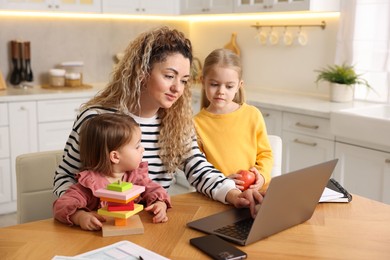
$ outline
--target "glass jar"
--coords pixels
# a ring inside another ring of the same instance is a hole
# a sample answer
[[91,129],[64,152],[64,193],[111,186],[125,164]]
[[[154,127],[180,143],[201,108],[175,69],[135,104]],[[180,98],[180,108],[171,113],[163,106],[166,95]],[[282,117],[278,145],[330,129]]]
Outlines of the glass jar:
[[61,87],[65,86],[65,75],[66,71],[62,69],[51,69],[49,70],[50,78],[50,85],[54,87]]
[[[77,79],[79,82],[77,86],[81,86],[83,83],[83,67],[84,65],[82,61],[71,61],[69,62],[63,62],[61,63],[61,67],[66,70],[66,74],[69,74],[69,80],[73,80]],[[76,74],[80,75],[79,76],[74,75]]]
[[80,73],[76,73],[72,72],[74,73],[66,73],[65,76],[65,85],[69,87],[77,87],[81,86],[81,75]]

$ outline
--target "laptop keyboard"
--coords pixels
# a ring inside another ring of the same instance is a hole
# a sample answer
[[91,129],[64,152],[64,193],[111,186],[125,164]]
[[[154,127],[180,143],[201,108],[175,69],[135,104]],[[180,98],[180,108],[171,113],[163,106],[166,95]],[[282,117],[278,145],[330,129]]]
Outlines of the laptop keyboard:
[[244,240],[246,239],[248,235],[254,220],[253,218],[249,218],[237,222],[233,224],[225,226],[221,228],[214,230],[215,233],[223,234],[223,235],[235,238],[240,240]]

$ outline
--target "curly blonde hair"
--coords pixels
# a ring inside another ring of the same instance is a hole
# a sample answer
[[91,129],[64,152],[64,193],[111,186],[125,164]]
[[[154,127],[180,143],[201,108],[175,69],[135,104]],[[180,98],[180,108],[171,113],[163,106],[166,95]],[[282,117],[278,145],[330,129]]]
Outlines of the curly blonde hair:
[[[190,40],[186,38],[182,32],[164,26],[142,33],[133,41],[129,44],[124,53],[124,56],[112,73],[112,78],[109,85],[83,106],[84,109],[96,105],[117,109],[121,113],[135,113],[141,110],[140,102],[141,90],[146,84],[148,80],[154,64],[165,61],[168,56],[174,54],[179,53],[189,60],[192,65],[192,46]],[[181,97],[168,109],[159,108],[158,116],[161,120],[161,125],[158,143],[160,148],[159,155],[168,172],[174,172],[177,168],[189,154],[191,150],[192,135],[194,134],[192,118],[191,99],[191,95],[190,84],[185,88]]]

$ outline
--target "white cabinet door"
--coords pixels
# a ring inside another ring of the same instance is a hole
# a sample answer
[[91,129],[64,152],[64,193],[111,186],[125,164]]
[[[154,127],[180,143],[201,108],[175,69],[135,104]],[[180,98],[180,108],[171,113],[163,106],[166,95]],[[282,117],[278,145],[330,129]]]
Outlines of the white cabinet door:
[[296,11],[340,11],[340,0],[284,0],[234,0],[234,11],[237,12],[251,13],[252,12],[273,12]]
[[69,12],[76,12],[97,13],[101,13],[101,0],[51,0],[51,8],[55,8],[56,11]]
[[[0,159],[0,203],[10,202],[12,198],[11,193],[11,186],[10,165],[10,160],[8,159]],[[0,209],[0,214],[5,213],[1,207]]]
[[182,0],[163,0],[165,1],[157,0],[143,0],[141,1],[140,2],[140,7],[145,10],[146,15],[147,14],[154,14],[158,15],[160,14],[175,15],[179,14],[179,2],[177,2]]
[[19,102],[9,103],[9,122],[10,136],[11,158],[12,165],[11,168],[12,177],[13,195],[13,199],[16,199],[16,181],[15,164],[15,160],[17,156],[25,153],[35,152],[38,150],[37,133],[37,118],[36,101],[29,101],[27,102]]
[[267,133],[272,135],[276,135],[282,137],[282,112],[277,110],[269,109],[258,107],[262,114],[267,128]]
[[48,8],[48,0],[33,0],[35,1],[29,0],[2,0],[2,3],[1,9],[18,10],[38,11],[47,10]]
[[4,9],[14,10],[33,11],[48,11],[71,12],[88,12],[101,13],[101,4],[100,0],[2,0],[3,2],[1,8]]
[[75,119],[80,110],[80,106],[89,100],[86,98],[77,98],[73,99],[63,99],[43,100],[37,102],[38,124],[38,151],[56,150],[63,149],[71,131]]
[[283,143],[283,168],[285,172],[288,172],[329,160],[334,159],[334,147],[335,143],[334,138],[330,131],[330,119],[306,115],[286,112],[283,112],[283,131],[282,135]]
[[316,164],[330,160],[334,158],[334,148],[335,142],[333,141],[311,136],[294,133],[293,132],[283,131],[283,137],[282,135],[283,145],[283,163],[284,173],[286,173]]
[[362,196],[389,204],[390,204],[390,153],[383,152],[361,147],[337,142],[335,154],[339,161],[334,174],[335,178],[351,193],[354,193]]
[[181,0],[180,3],[180,13],[183,14],[215,14],[232,13],[233,11],[233,0]]
[[[9,148],[9,142],[8,127],[0,127],[0,203],[9,202],[11,201],[11,177],[10,171]],[[0,213],[1,215],[1,211],[0,209]]]
[[71,131],[74,121],[64,121],[66,122],[46,123],[40,123],[38,127],[39,149],[39,151],[62,150],[64,148],[67,140]]
[[179,0],[163,0],[165,1],[157,0],[102,0],[102,13],[123,14],[171,14],[171,15],[179,13]]
[[104,13],[125,14],[133,14],[139,12],[139,9],[137,12],[137,8],[139,8],[139,1],[137,0],[133,1],[125,0],[102,0],[102,12]]

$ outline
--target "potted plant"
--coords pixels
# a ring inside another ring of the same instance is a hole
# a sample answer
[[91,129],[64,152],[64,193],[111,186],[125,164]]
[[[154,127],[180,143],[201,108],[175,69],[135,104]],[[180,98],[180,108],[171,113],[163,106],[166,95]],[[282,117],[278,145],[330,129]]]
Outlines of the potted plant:
[[334,102],[347,102],[352,101],[353,97],[354,85],[363,85],[370,89],[373,89],[366,80],[362,78],[360,74],[356,74],[353,66],[344,63],[341,65],[329,65],[325,68],[315,71],[319,73],[315,82],[318,84],[321,81],[325,81],[330,83],[330,100]]

